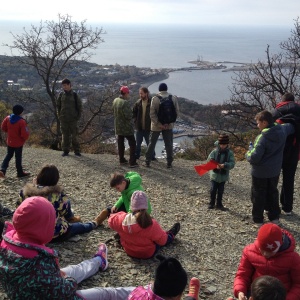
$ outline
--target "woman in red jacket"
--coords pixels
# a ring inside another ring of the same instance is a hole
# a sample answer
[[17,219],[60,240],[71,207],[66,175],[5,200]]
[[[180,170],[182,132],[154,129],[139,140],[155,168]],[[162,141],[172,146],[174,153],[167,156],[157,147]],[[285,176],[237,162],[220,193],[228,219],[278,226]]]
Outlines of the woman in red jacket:
[[257,278],[264,275],[270,275],[280,280],[283,284],[287,292],[286,300],[296,300],[300,299],[300,258],[299,254],[295,252],[295,239],[289,232],[272,223],[269,223],[264,225],[259,229],[257,239],[251,244],[246,246],[243,251],[241,260],[234,281],[234,295],[240,300],[246,300],[250,290],[251,283]]
[[141,191],[135,191],[132,195],[130,209],[133,213],[120,212],[110,215],[108,222],[109,226],[120,235],[120,242],[126,253],[132,257],[145,259],[150,258],[158,251],[161,246],[164,246],[172,242],[180,229],[180,223],[175,223],[169,231],[164,231],[156,220],[151,217],[147,211],[148,207],[148,202],[146,194]]

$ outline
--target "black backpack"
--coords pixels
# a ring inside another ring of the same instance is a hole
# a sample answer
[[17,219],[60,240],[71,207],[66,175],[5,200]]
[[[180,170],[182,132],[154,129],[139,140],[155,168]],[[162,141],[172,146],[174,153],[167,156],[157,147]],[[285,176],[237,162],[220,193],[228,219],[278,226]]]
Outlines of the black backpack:
[[157,96],[160,100],[159,111],[158,109],[158,114],[157,114],[159,122],[162,124],[168,124],[173,123],[175,122],[177,118],[177,114],[175,106],[172,99],[172,95],[167,95],[169,96],[164,98],[158,95]]

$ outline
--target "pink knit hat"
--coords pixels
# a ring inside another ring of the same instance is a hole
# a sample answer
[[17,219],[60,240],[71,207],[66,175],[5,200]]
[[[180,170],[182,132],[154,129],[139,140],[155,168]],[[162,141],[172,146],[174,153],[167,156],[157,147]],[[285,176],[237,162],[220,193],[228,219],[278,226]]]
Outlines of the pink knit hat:
[[257,240],[261,250],[267,251],[269,252],[276,253],[279,249],[283,242],[282,235],[282,231],[280,227],[275,224],[271,223],[267,223],[260,228],[258,232]]
[[130,208],[132,212],[140,210],[147,209],[148,207],[148,200],[146,194],[142,191],[136,191],[132,194],[131,199],[131,204]]

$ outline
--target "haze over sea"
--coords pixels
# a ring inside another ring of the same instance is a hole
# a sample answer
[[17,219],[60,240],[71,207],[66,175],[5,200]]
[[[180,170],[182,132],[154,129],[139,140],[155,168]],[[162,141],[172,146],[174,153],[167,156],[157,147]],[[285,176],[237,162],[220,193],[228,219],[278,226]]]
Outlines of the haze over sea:
[[[134,65],[138,67],[165,68],[175,68],[193,66],[187,61],[196,60],[198,55],[205,61],[221,62],[226,61],[246,63],[255,62],[259,59],[265,60],[265,50],[270,44],[272,54],[280,52],[279,43],[288,39],[292,28],[284,27],[241,27],[181,25],[175,26],[162,25],[158,26],[150,25],[94,24],[87,23],[93,27],[102,27],[107,32],[103,36],[105,42],[100,44],[90,61],[102,65],[109,65],[117,63],[121,65]],[[190,99],[202,104],[221,103],[231,95],[228,89],[232,82],[233,72],[223,72],[219,70],[207,70],[205,71],[186,71],[172,72],[167,80],[163,80],[168,84],[169,90],[172,94]],[[30,23],[26,21],[22,22],[0,21],[0,33],[1,37],[0,54],[10,55],[10,49],[1,44],[11,44],[13,39],[10,33],[19,34],[23,32],[23,26],[29,31]],[[148,87],[152,93],[156,92],[160,81]]]

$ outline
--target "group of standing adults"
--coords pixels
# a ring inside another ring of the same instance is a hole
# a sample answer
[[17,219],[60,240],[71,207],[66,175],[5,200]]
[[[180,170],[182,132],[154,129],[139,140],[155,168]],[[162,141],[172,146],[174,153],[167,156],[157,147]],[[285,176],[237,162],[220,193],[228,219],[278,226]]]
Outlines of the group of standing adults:
[[[162,124],[159,120],[158,116],[161,99],[165,99],[170,96],[173,102],[177,116],[179,111],[177,97],[168,93],[168,86],[164,83],[159,84],[159,93],[151,99],[149,91],[146,87],[141,87],[139,90],[140,99],[135,103],[132,109],[128,100],[130,92],[128,86],[122,86],[120,89],[120,95],[113,102],[113,107],[115,122],[115,133],[117,137],[118,152],[120,164],[127,164],[128,162],[124,157],[125,149],[125,139],[127,139],[129,146],[129,168],[134,168],[138,166],[136,160],[140,158],[141,152],[141,146],[144,138],[147,145],[147,149],[145,155],[145,166],[150,167],[151,161],[155,160],[155,147],[160,134],[161,132],[164,141],[167,157],[167,168],[171,168],[173,160],[173,131],[174,123]],[[134,130],[136,130],[136,140],[134,134]]]

